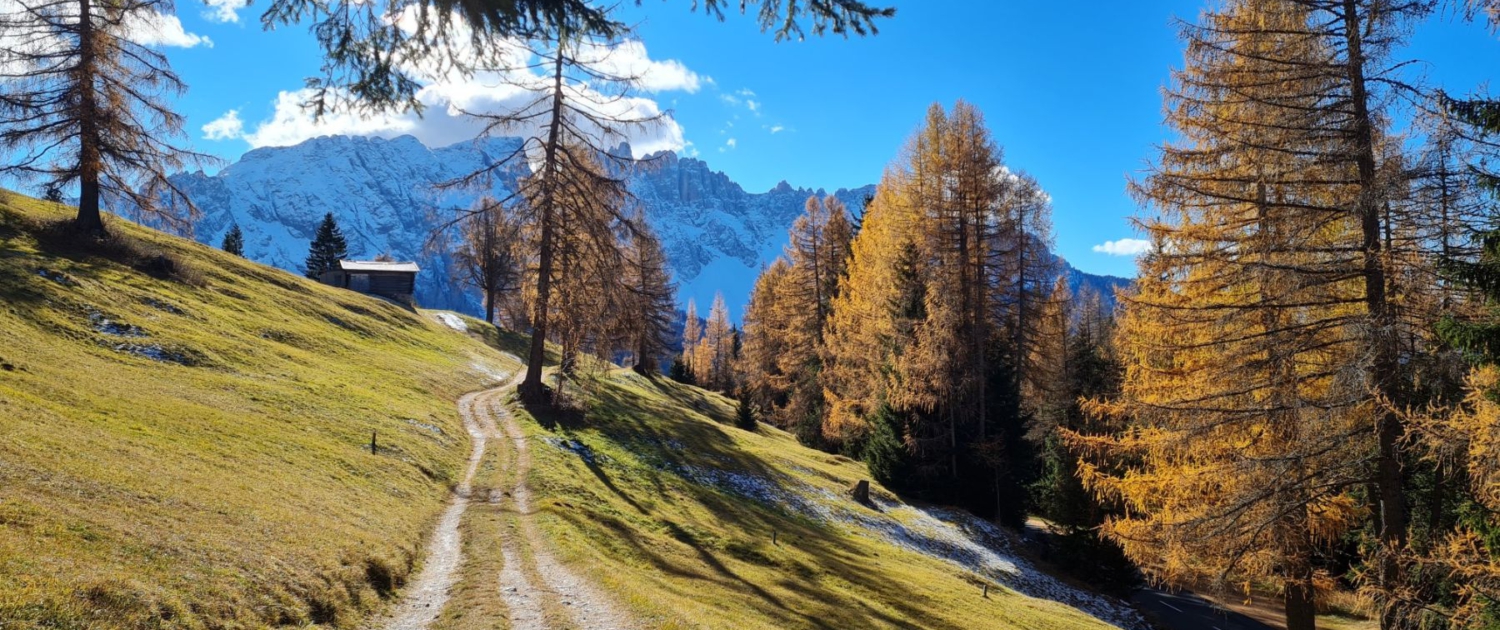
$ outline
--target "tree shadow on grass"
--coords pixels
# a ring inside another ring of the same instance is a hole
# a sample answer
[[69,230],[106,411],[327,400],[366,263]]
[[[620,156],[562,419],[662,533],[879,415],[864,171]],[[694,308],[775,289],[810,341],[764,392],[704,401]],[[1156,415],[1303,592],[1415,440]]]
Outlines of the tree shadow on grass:
[[[693,597],[694,583],[704,581],[741,591],[761,604],[756,606],[780,626],[820,628],[864,627],[871,625],[942,627],[945,623],[929,615],[940,606],[913,592],[909,586],[882,574],[871,554],[851,544],[828,525],[786,505],[704,483],[683,471],[714,469],[761,479],[771,488],[771,497],[795,495],[783,474],[737,446],[730,427],[715,423],[731,420],[706,393],[653,380],[648,386],[665,397],[649,396],[629,387],[633,377],[613,383],[603,382],[591,389],[591,414],[559,414],[541,409],[535,419],[548,431],[571,440],[603,440],[632,454],[643,466],[580,458],[587,470],[618,499],[634,508],[633,512],[600,513],[558,510],[555,514],[586,534],[590,529],[630,547],[634,556],[646,559],[658,572],[690,581],[681,589],[685,597]],[[644,506],[669,499],[675,493],[685,494],[714,517],[712,522],[697,527],[692,516],[673,514],[670,505],[656,512]],[[686,546],[696,561],[685,564],[661,554],[664,537]],[[739,562],[762,566],[785,575],[768,584],[734,568]],[[716,422],[702,422],[683,416],[690,409]],[[795,596],[792,600],[772,590],[772,584]],[[763,546],[777,532],[778,546]],[[795,549],[804,559],[776,549]],[[861,598],[848,595],[849,590],[864,594]],[[628,472],[628,480],[612,478]],[[823,585],[824,573],[834,581]],[[691,402],[700,399],[708,409]]]

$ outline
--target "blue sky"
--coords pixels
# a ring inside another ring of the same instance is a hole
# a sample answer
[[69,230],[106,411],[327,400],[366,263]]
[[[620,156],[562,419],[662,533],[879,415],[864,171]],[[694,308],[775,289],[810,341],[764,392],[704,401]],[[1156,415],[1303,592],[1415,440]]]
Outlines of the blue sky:
[[[1182,57],[1173,16],[1192,18],[1205,6],[1204,0],[1062,3],[938,0],[886,0],[898,7],[898,17],[883,22],[880,35],[869,38],[822,38],[776,43],[747,17],[732,16],[722,23],[688,10],[689,0],[647,0],[639,9],[626,2],[623,17],[635,24],[652,72],[666,77],[659,87],[641,96],[672,112],[679,127],[661,142],[679,144],[756,193],[785,180],[795,185],[830,189],[874,183],[934,101],[949,105],[961,97],[982,108],[1010,166],[1032,172],[1053,196],[1056,250],[1078,267],[1089,272],[1133,275],[1134,258],[1095,251],[1097,245],[1134,235],[1126,220],[1137,208],[1124,192],[1126,177],[1140,170],[1169,132],[1161,126],[1161,87]],[[238,22],[222,21],[230,13],[192,1],[177,6],[184,29],[213,43],[166,49],[175,68],[191,88],[179,102],[194,147],[234,160],[255,142],[273,144],[328,130],[391,135],[408,125],[437,128],[441,121],[375,124],[352,120],[310,131],[287,118],[274,125],[279,93],[295,91],[319,66],[318,50],[303,26],[264,33],[257,18],[265,0],[238,12]],[[1435,16],[1415,31],[1405,56],[1424,61],[1419,70],[1429,83],[1466,93],[1486,83],[1500,63],[1500,42],[1480,26]],[[240,126],[208,138],[203,128],[233,110]],[[459,137],[464,130],[450,125],[421,138]]]

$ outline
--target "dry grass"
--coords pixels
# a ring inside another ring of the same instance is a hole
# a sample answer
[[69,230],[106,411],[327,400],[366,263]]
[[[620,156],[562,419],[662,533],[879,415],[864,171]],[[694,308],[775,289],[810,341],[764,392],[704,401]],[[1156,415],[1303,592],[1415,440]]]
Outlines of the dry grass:
[[[469,446],[452,401],[516,366],[503,355],[410,309],[328,287],[206,247],[114,220],[110,228],[148,258],[60,244],[42,227],[67,217],[71,209],[0,192],[0,628],[226,628],[313,624],[350,627],[382,605],[409,574]],[[178,266],[163,274],[141,262],[159,254]],[[371,431],[378,432],[379,454],[369,452]]]

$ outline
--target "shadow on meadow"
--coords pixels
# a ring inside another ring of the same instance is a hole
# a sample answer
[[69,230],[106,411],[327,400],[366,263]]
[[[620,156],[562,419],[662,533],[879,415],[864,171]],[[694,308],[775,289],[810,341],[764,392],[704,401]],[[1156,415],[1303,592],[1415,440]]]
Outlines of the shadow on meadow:
[[[737,598],[736,606],[748,606],[773,627],[837,628],[854,627],[962,627],[933,612],[943,607],[890,571],[891,560],[882,560],[878,552],[853,544],[848,536],[778,498],[796,498],[809,487],[746,447],[733,424],[733,408],[721,397],[659,377],[649,379],[621,370],[602,377],[586,378],[577,386],[588,392],[588,411],[529,408],[525,410],[545,432],[545,442],[574,457],[594,477],[601,494],[582,486],[561,490],[565,497],[540,502],[539,507],[586,535],[595,546],[611,550],[610,555],[633,559],[666,578],[655,583],[686,599],[701,598],[709,591]],[[812,473],[844,486],[853,481],[798,466],[798,473]],[[970,575],[975,602],[982,602],[979,577]],[[682,545],[687,554],[674,553],[674,543]],[[998,588],[992,602],[1004,600]],[[756,431],[769,437],[770,428]]]

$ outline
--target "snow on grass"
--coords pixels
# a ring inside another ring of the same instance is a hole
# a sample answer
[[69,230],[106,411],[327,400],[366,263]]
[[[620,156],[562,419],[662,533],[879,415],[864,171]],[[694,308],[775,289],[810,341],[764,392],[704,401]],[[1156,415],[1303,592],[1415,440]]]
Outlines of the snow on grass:
[[461,317],[453,313],[445,312],[438,312],[433,314],[436,319],[441,323],[459,332],[468,332],[468,327]]
[[657,465],[693,483],[756,501],[769,507],[786,510],[826,524],[847,528],[852,533],[876,538],[910,551],[949,562],[967,571],[992,579],[1026,596],[1065,603],[1107,623],[1123,628],[1142,629],[1149,627],[1139,613],[1123,602],[1074,588],[1038,570],[1011,550],[1010,538],[999,526],[960,510],[910,505],[901,501],[872,496],[878,510],[867,509],[840,493],[777,473],[773,478],[746,472],[665,461]]
[[[470,368],[475,372],[495,382],[505,382],[511,378],[512,372],[501,368],[497,368],[489,362],[484,360],[475,360],[470,363]],[[506,354],[507,358],[514,356]]]
[[144,337],[149,336],[139,327],[112,320],[97,312],[91,312],[89,318],[95,331],[108,335],[120,337]]
[[[1125,628],[1145,628],[1149,627],[1135,610],[1124,603],[1072,587],[1033,567],[1024,559],[1012,554],[1011,539],[998,525],[961,510],[935,507],[920,507],[874,497],[876,504],[889,519],[888,523],[876,525],[875,530],[896,545],[931,556],[943,558],[1004,584],[1014,590],[1031,597],[1061,602],[1085,612],[1103,621]],[[861,524],[867,527],[872,519],[866,519]]]

